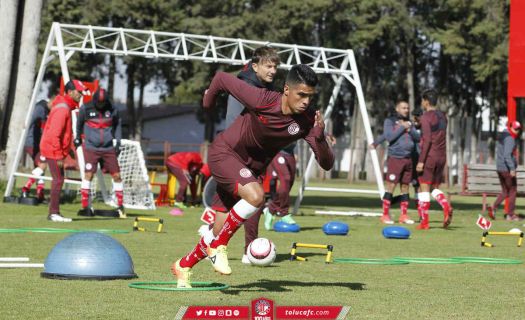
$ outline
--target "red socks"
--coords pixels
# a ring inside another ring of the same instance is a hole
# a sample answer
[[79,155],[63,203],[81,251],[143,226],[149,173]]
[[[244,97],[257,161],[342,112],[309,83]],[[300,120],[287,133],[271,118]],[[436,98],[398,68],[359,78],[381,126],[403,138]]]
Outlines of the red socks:
[[223,227],[220,232],[216,237],[214,241],[211,242],[210,247],[212,248],[216,248],[221,245],[227,245],[230,239],[235,233],[239,228],[246,220],[241,217],[237,214],[233,208],[232,208],[229,213]]
[[200,241],[198,243],[195,248],[184,257],[180,260],[180,267],[184,268],[188,267],[191,268],[196,264],[207,256],[206,253],[206,249],[207,245],[205,243],[203,238],[201,237]]

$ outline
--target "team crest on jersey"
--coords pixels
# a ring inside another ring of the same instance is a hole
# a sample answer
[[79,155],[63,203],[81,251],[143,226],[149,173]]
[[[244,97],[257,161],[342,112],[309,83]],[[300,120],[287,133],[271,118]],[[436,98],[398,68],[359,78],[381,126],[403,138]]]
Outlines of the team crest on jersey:
[[288,131],[290,135],[294,135],[298,133],[300,129],[299,125],[295,122],[289,125],[291,126],[288,127]]
[[272,169],[272,175],[273,177],[277,177],[277,175],[276,171],[273,171]]
[[394,181],[396,179],[396,175],[394,174],[390,174],[389,176],[389,180]]
[[277,160],[279,164],[285,164],[285,160],[284,157],[280,156]]
[[104,116],[107,118],[109,118],[111,116],[111,112],[110,111],[106,111]]
[[252,176],[252,174],[250,170],[246,168],[242,168],[239,172],[240,176],[244,178],[248,178],[248,177]]
[[87,170],[91,170],[92,168],[92,164],[90,163],[86,163],[85,166],[86,171]]

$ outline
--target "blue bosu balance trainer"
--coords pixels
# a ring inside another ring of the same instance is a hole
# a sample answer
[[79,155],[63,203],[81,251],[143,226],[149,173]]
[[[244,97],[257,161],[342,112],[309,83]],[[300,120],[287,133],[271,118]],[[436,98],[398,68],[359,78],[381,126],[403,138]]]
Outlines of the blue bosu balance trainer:
[[349,231],[349,227],[348,224],[342,222],[336,221],[331,221],[323,225],[322,229],[325,234],[330,235],[347,235]]
[[279,232],[299,232],[300,230],[300,226],[297,224],[289,224],[282,221],[279,221],[275,223],[273,227],[274,231]]
[[96,232],[81,232],[68,236],[56,244],[46,258],[44,265],[44,270],[41,274],[41,277],[57,279],[84,279],[101,280],[124,279],[136,278],[132,259],[126,249],[118,241],[107,235]]
[[385,227],[382,232],[384,237],[390,239],[407,239],[409,238],[411,233],[410,232],[407,228],[399,226],[391,226],[389,227]]

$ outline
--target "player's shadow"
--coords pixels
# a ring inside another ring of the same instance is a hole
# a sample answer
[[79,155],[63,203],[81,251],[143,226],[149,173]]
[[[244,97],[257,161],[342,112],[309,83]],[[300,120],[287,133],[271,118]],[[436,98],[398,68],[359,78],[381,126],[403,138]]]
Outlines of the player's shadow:
[[364,283],[340,282],[314,282],[306,281],[306,282],[287,280],[276,280],[262,279],[257,281],[234,286],[232,286],[227,290],[223,291],[224,294],[234,295],[238,295],[242,292],[288,292],[293,291],[293,287],[327,287],[331,288],[336,287],[340,287],[357,291],[366,290]]

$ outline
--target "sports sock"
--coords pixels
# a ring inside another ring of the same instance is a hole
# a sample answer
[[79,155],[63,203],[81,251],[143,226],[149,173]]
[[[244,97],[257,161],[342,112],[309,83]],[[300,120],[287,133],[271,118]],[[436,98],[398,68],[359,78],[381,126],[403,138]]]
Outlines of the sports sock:
[[400,197],[400,205],[401,215],[407,215],[409,203],[409,195],[407,194],[402,194]]
[[89,205],[89,199],[91,182],[88,180],[83,179],[81,183],[81,202],[82,208],[87,208]]
[[438,189],[434,189],[431,194],[432,194],[433,198],[440,204],[444,211],[445,213],[446,211],[447,215],[450,209],[450,205],[446,197],[442,191]]
[[204,239],[202,236],[201,238],[193,250],[189,252],[186,256],[181,259],[180,264],[181,267],[184,268],[188,267],[191,268],[196,264],[207,256],[206,253],[206,249],[207,245],[205,244]]
[[[38,180],[35,178],[29,178],[25,185],[24,184],[23,190],[24,192],[28,192],[31,188],[31,186]],[[44,171],[39,167],[34,168],[31,173],[35,176],[39,176],[43,175]]]
[[253,206],[245,200],[241,199],[242,200],[238,201],[230,211],[222,228],[219,233],[216,237],[214,241],[211,242],[210,247],[215,248],[221,245],[227,245],[230,239],[244,222],[256,212],[258,208]]
[[117,204],[119,207],[123,205],[123,183],[121,182],[113,182],[113,186],[117,200]]
[[423,192],[419,193],[419,210],[422,219],[421,223],[424,224],[424,223],[428,224],[429,217],[429,213],[428,213],[430,206],[430,193],[428,192]]
[[383,197],[383,216],[389,216],[389,212],[392,200],[392,193],[386,192],[385,193]]
[[37,183],[37,195],[39,196],[43,196],[44,188],[45,185],[44,180],[40,179],[39,179]]

